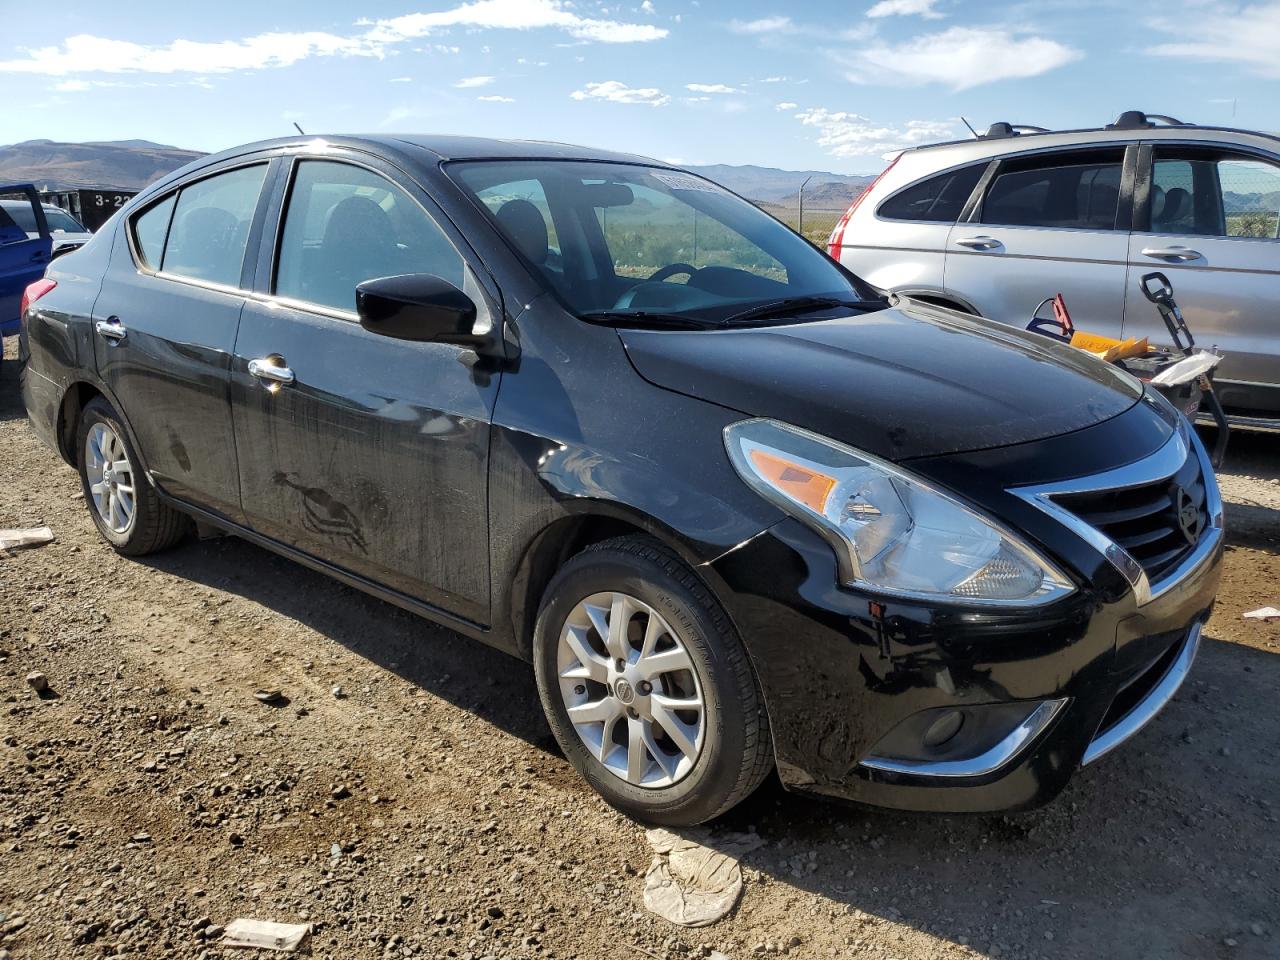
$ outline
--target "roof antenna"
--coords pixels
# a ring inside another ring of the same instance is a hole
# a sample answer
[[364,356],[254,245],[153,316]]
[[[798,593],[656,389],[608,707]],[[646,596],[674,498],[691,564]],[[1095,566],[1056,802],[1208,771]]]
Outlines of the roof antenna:
[[297,130],[299,134],[305,136],[305,133],[297,122],[293,120],[292,124]]
[[960,118],[965,125],[969,130],[974,137],[975,138],[980,138],[979,135],[966,118],[960,115]]

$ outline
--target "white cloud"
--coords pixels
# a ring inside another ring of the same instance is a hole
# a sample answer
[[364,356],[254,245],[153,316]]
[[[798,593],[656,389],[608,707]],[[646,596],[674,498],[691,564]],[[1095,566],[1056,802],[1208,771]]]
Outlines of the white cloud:
[[446,10],[357,23],[361,30],[349,36],[320,31],[271,32],[238,39],[211,41],[178,39],[166,44],[150,45],[83,34],[68,37],[59,45],[24,49],[22,58],[0,61],[0,72],[62,76],[95,72],[116,73],[170,73],[189,72],[207,74],[287,66],[315,56],[385,56],[389,47],[408,41],[421,39],[451,28],[528,30],[541,28],[556,29],[581,42],[629,43],[659,40],[670,32],[658,26],[579,16],[559,0],[474,0]]
[[954,135],[954,128],[950,122],[913,120],[900,127],[877,124],[865,117],[857,114],[812,107],[795,114],[802,124],[817,129],[816,143],[832,156],[844,159],[877,155],[911,146],[946,139]]
[[734,88],[724,84],[714,84],[690,83],[686,85],[686,89],[696,93],[705,94],[730,94],[739,93],[740,91]]
[[957,91],[996,81],[1040,75],[1082,58],[1081,52],[1051,39],[993,27],[954,27],[938,33],[919,36],[898,44],[875,42],[856,49],[851,56],[855,67],[847,76],[855,83],[944,84]]
[[587,83],[584,88],[569,94],[573,99],[581,101],[598,100],[628,104],[643,104],[653,106],[663,106],[670,102],[670,97],[655,88],[633,88],[621,82],[610,81]]
[[686,103],[693,103],[710,101],[712,98],[709,96],[694,96],[692,97],[687,97],[683,98]]
[[397,83],[405,83],[412,82],[413,77],[405,76],[398,77],[392,78],[388,82]]
[[736,33],[751,35],[791,32],[794,28],[790,17],[784,16],[772,16],[749,21],[732,20],[729,25],[730,30]]
[[784,101],[776,104],[775,109],[779,111],[794,110],[798,105],[797,103],[789,101]]
[[1280,2],[1245,4],[1215,4],[1199,11],[1194,32],[1189,32],[1184,22],[1163,18],[1152,20],[1152,26],[1161,31],[1173,34],[1180,39],[1152,47],[1147,52],[1158,57],[1175,57],[1210,62],[1237,63],[1253,74],[1271,79],[1280,78],[1280,58],[1276,55],[1280,47]]
[[760,79],[758,82],[763,83],[774,83],[785,82],[788,78],[785,76],[771,76]]
[[482,76],[465,77],[460,79],[452,85],[457,88],[471,88],[480,87],[492,84],[496,81],[496,76]]
[[652,0],[643,0],[640,6],[641,11],[649,15],[655,15],[656,10]]
[[894,16],[919,16],[926,19],[936,19],[944,16],[934,9],[937,0],[880,0],[866,12],[868,18],[880,18]]
[[499,95],[483,95],[476,98],[478,101],[502,103],[513,103],[517,101],[513,98]]

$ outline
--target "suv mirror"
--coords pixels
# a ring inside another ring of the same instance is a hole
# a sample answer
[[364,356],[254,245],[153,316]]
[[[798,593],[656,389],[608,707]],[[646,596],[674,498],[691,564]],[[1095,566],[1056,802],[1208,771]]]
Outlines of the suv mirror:
[[477,345],[488,338],[473,331],[477,315],[475,303],[464,292],[440,277],[429,274],[409,274],[371,279],[359,284],[356,289],[356,308],[361,326],[373,333],[402,340]]

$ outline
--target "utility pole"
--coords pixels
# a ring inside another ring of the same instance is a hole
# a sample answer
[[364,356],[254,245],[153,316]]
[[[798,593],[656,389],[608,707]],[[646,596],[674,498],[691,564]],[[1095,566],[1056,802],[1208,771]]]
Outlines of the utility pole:
[[808,182],[813,178],[809,175],[802,183],[798,191],[797,202],[798,225],[797,232],[803,236],[803,193]]

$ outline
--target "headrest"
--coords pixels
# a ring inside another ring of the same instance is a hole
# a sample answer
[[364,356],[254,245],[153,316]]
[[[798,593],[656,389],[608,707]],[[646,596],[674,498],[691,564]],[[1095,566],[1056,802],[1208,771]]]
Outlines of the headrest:
[[542,265],[546,261],[549,250],[549,242],[547,225],[540,211],[532,202],[522,199],[516,199],[505,202],[497,211],[496,218],[500,226],[521,253],[535,265]]

